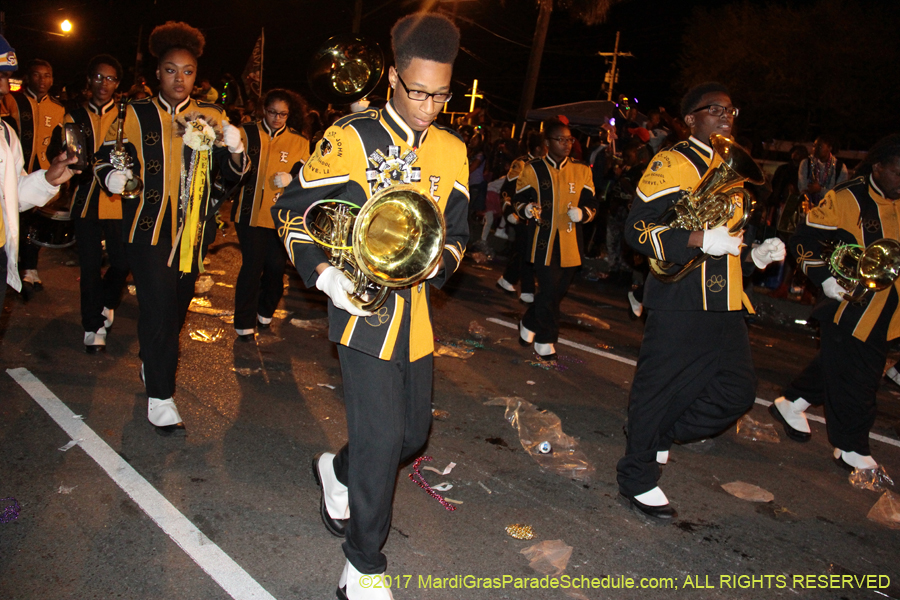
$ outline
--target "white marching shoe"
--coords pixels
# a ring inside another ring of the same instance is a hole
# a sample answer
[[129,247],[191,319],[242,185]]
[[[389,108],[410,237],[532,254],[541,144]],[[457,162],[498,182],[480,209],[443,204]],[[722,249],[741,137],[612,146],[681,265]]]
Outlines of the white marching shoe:
[[345,527],[350,516],[349,503],[349,489],[338,480],[334,471],[333,463],[335,454],[324,452],[313,457],[313,473],[316,483],[321,487],[322,495],[320,506],[320,513],[327,530],[337,537],[343,537],[345,533]]
[[524,293],[524,292],[520,294],[519,298],[521,302],[528,304],[530,304],[534,302],[534,294],[532,293]]
[[811,430],[805,414],[805,411],[810,407],[810,403],[801,397],[791,401],[782,396],[776,399],[769,408],[769,412],[777,421],[781,423],[787,436],[791,439],[798,442],[806,442],[810,440],[811,436]]
[[844,451],[835,447],[833,454],[834,459],[837,464],[849,470],[856,469],[874,469],[878,467],[878,463],[869,455],[862,455],[853,451]]
[[150,397],[148,400],[148,420],[154,425],[158,427],[178,426],[183,423],[176,406],[173,398],[163,399],[159,399]]
[[520,320],[519,325],[519,343],[523,346],[527,346],[533,343],[535,335],[535,333],[524,326]]
[[84,341],[85,351],[91,354],[105,351],[106,347],[106,329],[102,327],[96,332],[85,332],[84,337]]
[[[375,575],[362,574],[347,560],[340,578],[336,596],[341,600],[393,600],[393,596],[389,587],[385,586],[382,580],[383,574]],[[381,587],[373,587],[380,583]]]

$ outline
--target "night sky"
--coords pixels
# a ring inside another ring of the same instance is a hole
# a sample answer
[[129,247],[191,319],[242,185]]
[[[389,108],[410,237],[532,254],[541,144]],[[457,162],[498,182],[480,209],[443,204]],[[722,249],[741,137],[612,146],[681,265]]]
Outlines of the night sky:
[[[131,83],[140,26],[145,75],[155,84],[153,59],[146,52],[146,38],[154,26],[169,20],[183,20],[205,32],[208,47],[200,61],[200,76],[216,80],[226,71],[239,77],[262,27],[266,33],[264,88],[288,87],[303,93],[315,104],[306,84],[306,69],[313,51],[330,35],[351,31],[353,0],[317,2],[276,0],[167,0],[95,1],[17,0],[0,4],[5,11],[6,35],[22,63],[37,56],[54,64],[56,85],[80,80],[89,57],[102,51],[115,55],[127,69],[126,83]],[[638,98],[641,108],[659,105],[675,106],[679,91],[674,87],[680,41],[685,23],[694,9],[723,3],[710,0],[628,1],[613,7],[606,24],[590,27],[581,24],[559,7],[552,16],[534,107],[606,97],[601,90],[607,62],[595,53],[613,50],[617,30],[622,31],[620,50],[633,52],[636,58],[621,58],[618,91]],[[465,94],[476,77],[495,118],[513,120],[518,105],[537,16],[535,0],[473,0],[458,3],[457,22],[462,32],[462,48],[454,71],[454,97],[448,109],[458,111],[469,109]],[[390,65],[389,28],[399,17],[423,6],[420,0],[365,0],[361,34],[381,43]],[[50,36],[42,31],[59,31],[59,23],[68,17],[75,27],[70,37]],[[374,95],[384,95],[387,81],[383,78]]]

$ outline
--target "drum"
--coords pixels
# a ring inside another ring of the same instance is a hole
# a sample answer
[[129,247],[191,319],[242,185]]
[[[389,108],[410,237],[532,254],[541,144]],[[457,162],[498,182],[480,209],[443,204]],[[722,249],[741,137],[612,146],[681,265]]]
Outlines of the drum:
[[27,235],[28,240],[33,244],[48,248],[66,248],[75,244],[74,222],[71,218],[71,212],[58,206],[44,206],[35,210],[31,218],[31,222]]

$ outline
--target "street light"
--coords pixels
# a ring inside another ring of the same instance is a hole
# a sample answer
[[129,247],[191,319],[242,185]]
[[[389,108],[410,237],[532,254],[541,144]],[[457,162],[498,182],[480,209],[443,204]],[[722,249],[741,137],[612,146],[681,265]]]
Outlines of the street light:
[[60,29],[65,33],[70,33],[72,29],[72,23],[67,19],[60,24]]

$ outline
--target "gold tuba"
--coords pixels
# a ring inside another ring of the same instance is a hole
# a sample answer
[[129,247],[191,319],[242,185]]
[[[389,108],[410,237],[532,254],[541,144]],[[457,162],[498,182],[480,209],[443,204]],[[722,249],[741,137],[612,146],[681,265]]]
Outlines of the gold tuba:
[[900,241],[883,237],[865,248],[855,244],[839,244],[830,253],[826,251],[823,255],[838,284],[848,292],[843,297],[850,302],[859,302],[869,290],[876,292],[889,288],[900,275]]
[[443,251],[445,236],[445,225],[443,213],[436,203],[410,185],[395,185],[387,188],[374,195],[361,207],[343,200],[323,200],[313,204],[304,216],[304,226],[311,239],[325,251],[331,264],[343,272],[354,285],[354,291],[348,295],[355,306],[373,312],[383,305],[392,289],[412,286],[426,278],[439,262]]
[[[724,225],[734,216],[737,207],[742,207],[742,218],[728,229],[733,234],[739,233],[745,226],[750,217],[755,200],[749,192],[736,186],[746,181],[756,184],[765,183],[764,175],[749,153],[725,136],[713,133],[710,142],[715,154],[707,171],[691,192],[683,191],[681,197],[661,216],[661,222],[669,227],[694,231],[710,229]],[[692,259],[676,272],[668,273],[673,263],[650,259],[651,272],[664,283],[671,283],[679,281],[692,271],[700,266],[710,257],[706,253]]]
[[[131,157],[124,149],[124,125],[126,113],[127,102],[124,94],[118,104],[117,130],[115,146],[110,155],[110,162],[115,169],[120,171],[124,171],[131,168],[133,164]],[[139,198],[143,190],[143,183],[140,177],[134,172],[133,177],[126,182],[124,191],[120,194],[123,199],[132,199]]]

